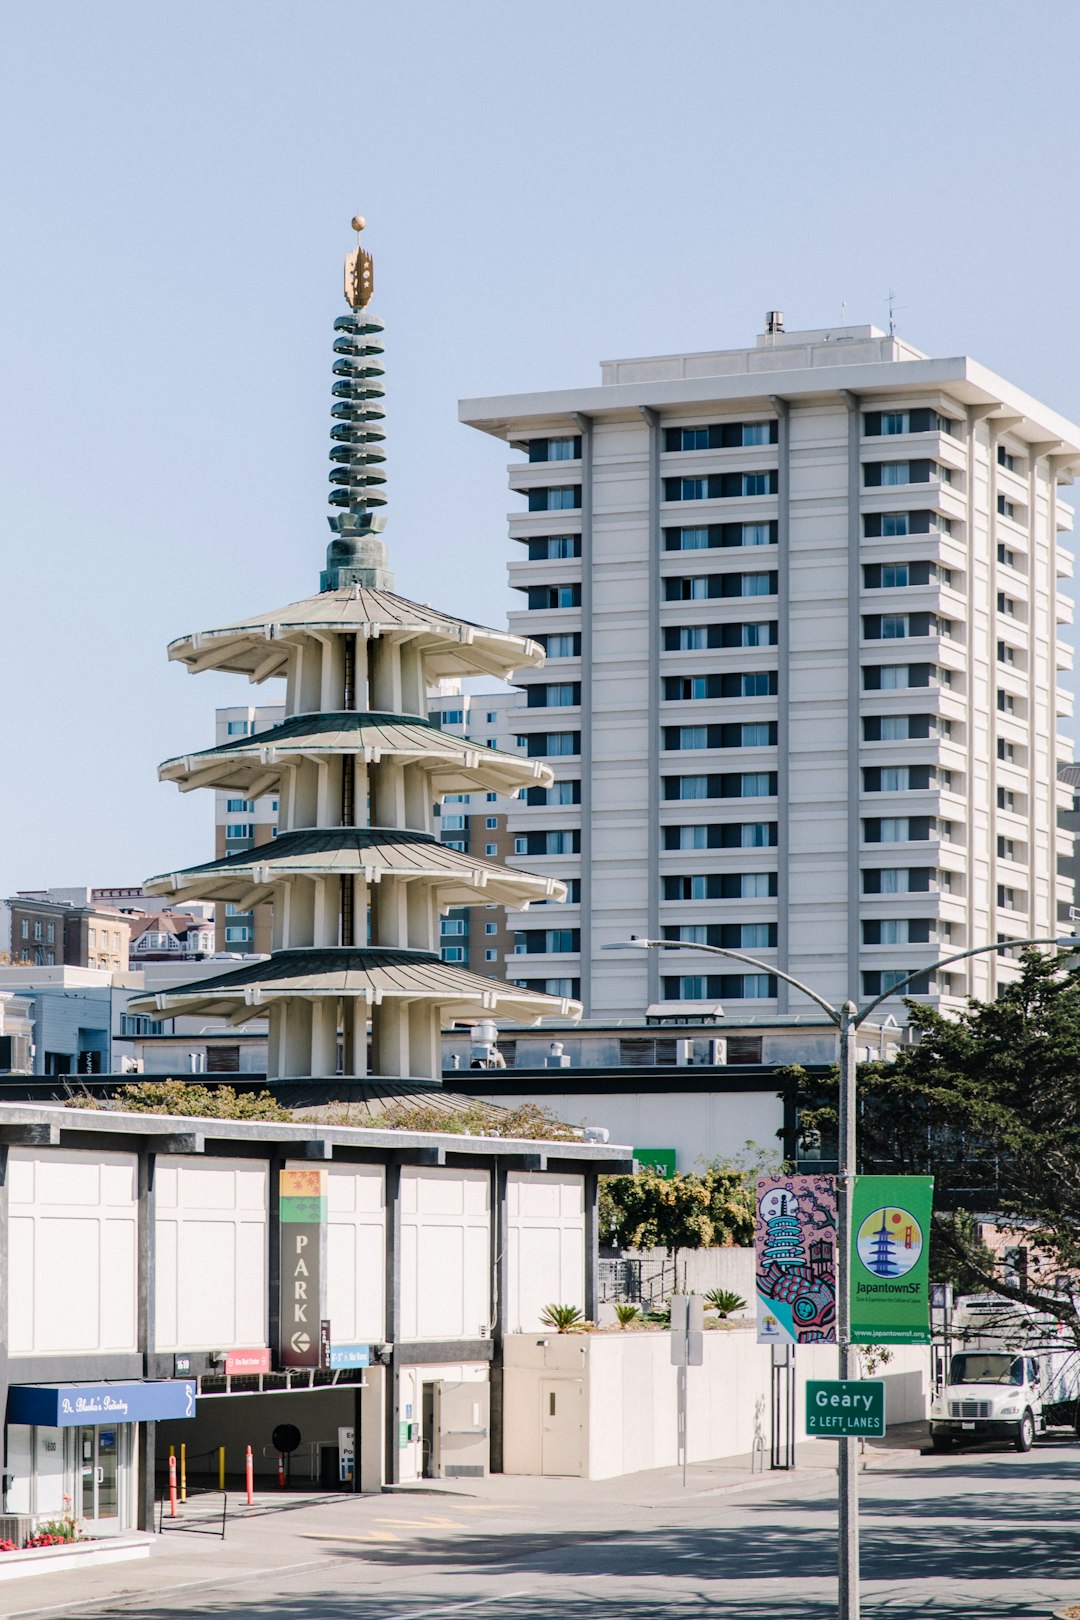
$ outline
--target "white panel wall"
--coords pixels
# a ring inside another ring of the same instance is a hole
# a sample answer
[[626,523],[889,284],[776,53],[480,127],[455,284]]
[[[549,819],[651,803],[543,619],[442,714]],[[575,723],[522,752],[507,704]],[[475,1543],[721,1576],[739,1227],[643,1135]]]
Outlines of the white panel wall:
[[486,1170],[427,1167],[405,1167],[401,1176],[401,1337],[405,1340],[477,1337],[490,1326],[490,1176]]
[[137,1192],[136,1157],[132,1154],[51,1149],[42,1151],[12,1147],[9,1158],[10,1234],[10,1287],[8,1307],[8,1341],[11,1355],[135,1350],[137,1346]]
[[[680,1172],[697,1168],[715,1158],[737,1158],[750,1142],[768,1154],[778,1152],[777,1134],[783,1127],[783,1105],[775,1092],[754,1091],[722,1093],[682,1092],[648,1093],[629,1090],[624,1093],[545,1093],[542,1101],[558,1118],[577,1124],[608,1128],[611,1141],[637,1148],[675,1148]],[[511,1109],[537,1099],[533,1093],[517,1095],[500,1092],[485,1099]],[[671,1084],[677,1085],[678,1070],[673,1070]],[[627,1075],[628,1086],[633,1084],[631,1073]]]
[[267,1343],[268,1305],[268,1172],[265,1163],[244,1159],[206,1159],[200,1156],[179,1156],[156,1164],[156,1349],[185,1350],[261,1346]]
[[328,1167],[328,1218],[326,1264],[326,1307],[334,1343],[381,1341],[385,1336],[385,1265],[386,1229],[384,1172],[381,1166],[340,1164]]
[[539,1328],[542,1309],[552,1303],[585,1306],[585,1236],[584,1181],[583,1176],[509,1172],[507,1188],[509,1243],[507,1276],[506,1331],[516,1333]]

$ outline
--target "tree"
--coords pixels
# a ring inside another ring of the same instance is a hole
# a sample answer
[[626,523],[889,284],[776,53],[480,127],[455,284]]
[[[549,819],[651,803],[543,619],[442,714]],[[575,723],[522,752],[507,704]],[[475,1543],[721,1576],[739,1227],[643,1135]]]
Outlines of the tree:
[[756,1170],[717,1162],[700,1174],[689,1172],[666,1176],[649,1166],[634,1175],[601,1178],[600,1228],[607,1239],[626,1249],[665,1248],[669,1254],[684,1248],[696,1249],[714,1246],[745,1246],[753,1243]]
[[[1080,1311],[1070,1292],[1080,1281],[1080,970],[1061,971],[1058,959],[1028,948],[1022,955],[1019,975],[991,1002],[972,1001],[959,1016],[947,1017],[914,1001],[906,1002],[919,1042],[900,1047],[894,1062],[861,1065],[858,1072],[859,1169],[865,1172],[934,1175],[936,1210],[931,1250],[938,1277],[952,1277],[969,1291],[988,1290],[1059,1319],[1080,1343]],[[1026,1251],[1028,1267],[1003,1270],[979,1239],[970,1210],[992,1216]],[[800,1128],[836,1132],[835,1080],[812,1088],[803,1074]]]

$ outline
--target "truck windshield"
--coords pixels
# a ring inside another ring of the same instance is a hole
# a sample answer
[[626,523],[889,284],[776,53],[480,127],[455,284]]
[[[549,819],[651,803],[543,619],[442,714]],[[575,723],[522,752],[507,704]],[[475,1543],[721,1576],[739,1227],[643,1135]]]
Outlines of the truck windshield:
[[949,1377],[949,1385],[976,1384],[1021,1384],[1023,1380],[1022,1358],[1004,1354],[982,1353],[967,1353],[954,1356],[951,1363]]

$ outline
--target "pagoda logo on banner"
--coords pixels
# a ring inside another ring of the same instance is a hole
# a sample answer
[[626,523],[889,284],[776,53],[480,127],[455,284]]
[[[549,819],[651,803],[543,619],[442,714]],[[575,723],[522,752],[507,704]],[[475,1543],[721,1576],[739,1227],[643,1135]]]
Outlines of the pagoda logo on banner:
[[836,1342],[836,1203],[833,1177],[821,1175],[763,1177],[758,1180],[755,1236],[758,1342],[791,1344]]

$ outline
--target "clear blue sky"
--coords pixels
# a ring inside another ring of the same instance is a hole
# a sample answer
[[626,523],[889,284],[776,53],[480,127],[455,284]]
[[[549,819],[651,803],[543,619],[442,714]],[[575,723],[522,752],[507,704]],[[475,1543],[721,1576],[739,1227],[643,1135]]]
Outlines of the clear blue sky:
[[156,784],[157,761],[210,742],[213,706],[258,692],[240,678],[190,677],[164,658],[171,637],[310,593],[326,546],[330,339],[351,212],[363,210],[376,263],[376,307],[387,321],[389,529],[399,590],[466,616],[501,623],[507,608],[504,447],[456,424],[459,396],[594,382],[600,358],[749,343],[772,306],[794,327],[885,319],[887,289],[896,288],[900,333],[931,354],[971,353],[1071,417],[1080,419],[1076,88],[1080,9],[1070,0],[797,4],[616,0],[369,0],[10,3],[1,10],[0,649],[2,668],[0,894],[25,886],[126,882],[207,857],[212,802]]

